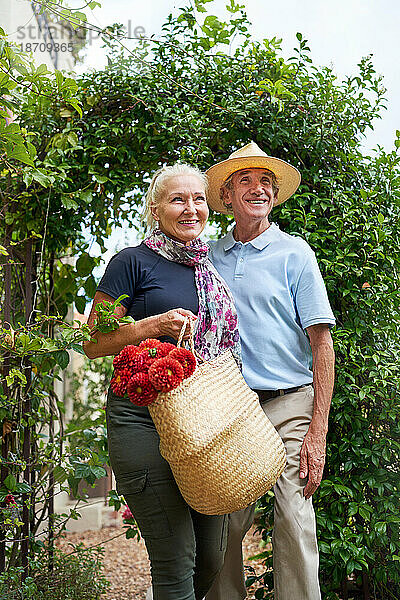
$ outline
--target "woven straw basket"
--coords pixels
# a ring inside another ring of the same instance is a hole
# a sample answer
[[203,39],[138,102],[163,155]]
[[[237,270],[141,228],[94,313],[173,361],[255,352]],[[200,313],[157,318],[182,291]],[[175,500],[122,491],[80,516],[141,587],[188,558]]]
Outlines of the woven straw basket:
[[167,393],[160,393],[155,401],[148,408],[160,437],[160,453],[168,461],[182,495],[188,504],[198,512],[211,515],[224,514],[243,509],[254,502],[273,486],[285,467],[286,458],[283,442],[260,406],[258,396],[247,385],[230,351],[226,351],[216,358],[198,365],[193,375],[183,381],[179,387]]

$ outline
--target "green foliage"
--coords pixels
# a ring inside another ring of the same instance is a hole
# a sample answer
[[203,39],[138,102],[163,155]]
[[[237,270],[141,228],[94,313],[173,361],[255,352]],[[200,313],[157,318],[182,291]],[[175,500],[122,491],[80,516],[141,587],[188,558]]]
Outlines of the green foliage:
[[68,555],[56,549],[54,556],[54,561],[50,570],[49,565],[49,554],[43,550],[31,565],[32,575],[23,581],[21,580],[22,568],[12,568],[7,572],[0,575],[0,600],[99,600],[109,587],[109,582],[104,578],[102,565],[103,551],[100,547],[88,549],[81,544],[75,547]]
[[[69,447],[75,451],[75,455],[83,448],[92,448],[98,464],[108,464],[108,453],[105,418],[105,403],[113,370],[112,363],[112,357],[103,357],[95,361],[85,359],[82,367],[78,372],[73,374],[71,384],[71,392],[73,399],[74,413],[73,418],[66,428],[66,434],[69,440]],[[108,494],[108,505],[119,511],[124,503],[123,497],[118,494],[116,490],[110,490]],[[125,533],[127,538],[140,538],[139,530],[133,518],[124,519],[124,524],[127,525]],[[71,488],[77,496],[82,472],[76,469],[71,475]],[[64,480],[68,477],[65,473]]]
[[[120,304],[123,299],[130,296],[123,294],[112,303],[108,301],[104,301],[101,303],[96,304],[96,309],[97,315],[94,323],[94,327],[98,332],[106,333],[117,329],[122,324],[128,324],[134,322],[133,317],[118,317],[114,315],[116,309]],[[92,295],[94,297],[94,290]]]
[[[47,69],[45,64],[36,65],[29,54],[21,50],[18,45],[8,40],[7,33],[0,26],[0,90],[2,99],[0,109],[0,171],[4,168],[10,169],[21,175],[19,168],[19,163],[33,167],[37,156],[35,147],[31,140],[32,132],[20,127],[18,123],[12,122],[13,115],[19,113],[19,108],[25,94],[30,93],[39,101],[42,97],[52,101],[56,100],[71,108],[82,116],[81,107],[75,96],[77,90],[76,81],[57,70],[53,73]],[[87,19],[85,13],[64,6],[64,0],[55,3],[50,0],[40,0],[35,3],[35,11],[39,14],[45,14],[48,19],[63,22],[64,26],[76,29],[86,23]],[[48,180],[45,171],[34,170],[28,177],[42,183]],[[72,45],[74,57],[78,60],[77,51],[83,46],[75,39]],[[92,1],[87,3],[90,9],[100,6],[100,2]]]
[[[0,390],[0,417],[6,432],[13,436],[12,450],[2,461],[2,467],[9,471],[0,488],[0,501],[6,503],[5,508],[0,508],[0,528],[5,539],[10,542],[9,563],[10,568],[19,563],[18,546],[21,529],[24,506],[28,506],[32,517],[31,537],[37,539],[31,548],[39,550],[42,546],[39,528],[46,521],[47,513],[53,494],[53,486],[57,485],[58,489],[72,494],[81,501],[86,501],[85,489],[78,491],[79,485],[84,482],[90,486],[106,474],[105,466],[108,462],[104,415],[81,421],[64,430],[63,423],[63,405],[54,394],[54,381],[69,364],[69,351],[82,351],[81,343],[91,338],[92,330],[76,321],[72,326],[58,317],[38,315],[37,322],[12,329],[5,324],[0,329],[0,346],[9,365]],[[110,331],[119,327],[119,321],[113,314],[118,301],[102,308],[99,329]],[[24,454],[24,440],[28,427],[31,431],[31,467],[34,474],[31,485],[26,480],[26,458]],[[62,531],[70,518],[79,518],[79,514],[74,508],[67,513],[52,517],[52,530]],[[7,505],[7,496],[12,493],[15,504]],[[59,423],[58,431],[54,432],[54,421]],[[51,335],[48,330],[49,325],[53,328]],[[28,410],[22,410],[28,401]],[[54,482],[49,485],[49,477]]]
[[[12,115],[16,113],[23,98],[22,92],[28,90],[38,99],[43,97],[53,101],[54,96],[81,115],[81,108],[74,95],[77,90],[76,82],[58,71],[53,75],[44,64],[37,66],[31,61],[29,56],[23,52],[14,44],[8,42],[5,32],[0,27],[0,85],[2,93],[2,104],[0,112],[0,143],[1,157],[0,168],[8,167],[14,169],[18,162],[34,167],[36,155],[36,150],[31,137],[33,133],[23,128],[17,123],[9,122]],[[41,183],[46,182],[46,174],[33,169],[30,176]]]

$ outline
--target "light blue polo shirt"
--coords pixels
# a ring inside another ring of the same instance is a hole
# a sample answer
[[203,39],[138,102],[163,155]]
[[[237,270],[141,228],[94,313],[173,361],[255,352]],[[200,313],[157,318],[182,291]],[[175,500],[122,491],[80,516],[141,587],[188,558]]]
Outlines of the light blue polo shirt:
[[272,224],[267,230],[248,243],[236,242],[231,231],[224,237],[216,242],[210,241],[210,259],[227,283],[233,293],[239,318],[239,330],[241,339],[244,377],[249,386],[254,389],[284,389],[311,383],[313,379],[311,347],[304,329],[311,325],[323,323],[334,325],[335,319],[330,306],[325,286],[313,251],[303,239],[282,232],[276,224]]

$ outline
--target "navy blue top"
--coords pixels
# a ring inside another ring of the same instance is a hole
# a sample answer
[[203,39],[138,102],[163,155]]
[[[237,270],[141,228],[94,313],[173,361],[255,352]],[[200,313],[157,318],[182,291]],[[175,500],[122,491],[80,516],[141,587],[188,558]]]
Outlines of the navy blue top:
[[[125,248],[114,256],[109,263],[97,289],[115,299],[124,294],[129,295],[120,303],[127,308],[127,314],[138,320],[177,308],[182,308],[192,311],[196,316],[198,312],[198,297],[195,284],[194,273],[194,268],[167,260],[149,248],[142,242],[139,246]],[[177,342],[171,338],[164,337],[165,341]]]

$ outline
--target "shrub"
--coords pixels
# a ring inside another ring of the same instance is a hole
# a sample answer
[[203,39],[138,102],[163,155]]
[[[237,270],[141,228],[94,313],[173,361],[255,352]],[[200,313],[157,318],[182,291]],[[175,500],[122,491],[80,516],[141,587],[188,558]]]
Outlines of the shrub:
[[22,581],[23,569],[18,567],[10,568],[7,572],[0,575],[0,600],[99,600],[110,584],[104,576],[102,562],[103,548],[84,549],[83,545],[77,545],[72,553],[68,554],[55,550],[53,559],[48,552],[44,552],[31,562],[30,566],[31,576]]

